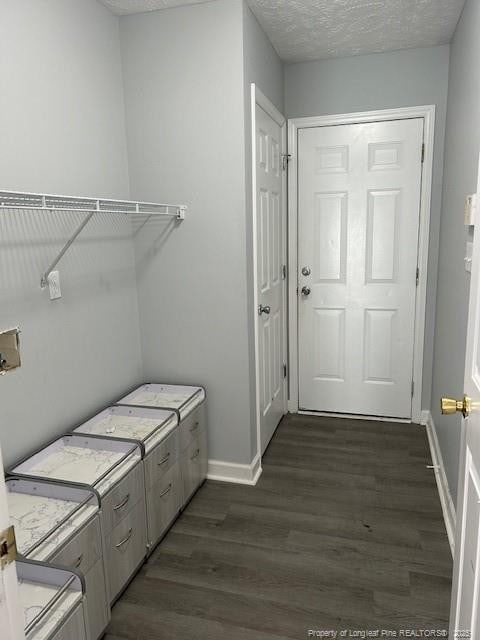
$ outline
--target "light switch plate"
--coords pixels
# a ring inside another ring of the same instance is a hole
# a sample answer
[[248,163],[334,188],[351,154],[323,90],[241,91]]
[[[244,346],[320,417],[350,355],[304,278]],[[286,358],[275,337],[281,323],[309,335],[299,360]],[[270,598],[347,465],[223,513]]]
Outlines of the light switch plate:
[[477,198],[476,194],[472,194],[467,196],[465,200],[464,222],[466,226],[471,226],[475,225],[476,204]]
[[52,271],[48,276],[48,283],[50,296],[50,300],[54,300],[58,299],[62,297],[60,284],[60,280],[59,271]]

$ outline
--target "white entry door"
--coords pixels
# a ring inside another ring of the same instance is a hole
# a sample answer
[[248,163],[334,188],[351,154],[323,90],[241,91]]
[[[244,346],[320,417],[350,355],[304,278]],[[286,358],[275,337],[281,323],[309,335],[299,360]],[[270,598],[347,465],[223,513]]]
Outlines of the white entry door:
[[[0,570],[0,614],[1,638],[7,640],[21,640],[25,638],[24,631],[24,616],[18,592],[17,576],[15,563],[11,563]],[[1,449],[0,447],[0,531],[7,529],[10,525],[10,520],[8,511],[7,498]]]
[[418,241],[422,169],[423,117],[401,120],[300,129],[298,141],[298,185],[299,405],[300,409],[401,418],[411,418]]
[[[450,637],[478,639],[480,633],[479,618],[480,556],[480,345],[480,237],[477,229],[474,235],[474,244],[471,274],[471,281],[467,336],[464,387],[467,401],[465,407],[472,410],[470,416],[463,422],[460,461],[459,487],[457,499],[457,522],[451,614],[450,618],[451,632]],[[453,633],[456,631],[465,631],[464,635]],[[460,401],[457,410],[462,409]],[[480,194],[480,174],[478,191]]]
[[285,356],[285,274],[284,269],[285,257],[285,222],[283,218],[282,126],[257,103],[255,117],[256,176],[255,181],[256,187],[257,289],[258,306],[257,311],[259,409],[261,451],[262,455],[285,412],[286,383]]

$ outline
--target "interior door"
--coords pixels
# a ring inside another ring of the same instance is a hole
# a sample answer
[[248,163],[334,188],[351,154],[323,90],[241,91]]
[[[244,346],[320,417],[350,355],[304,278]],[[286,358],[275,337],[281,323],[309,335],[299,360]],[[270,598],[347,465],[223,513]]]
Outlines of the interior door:
[[[471,275],[464,385],[466,400],[448,404],[448,399],[442,399],[442,411],[446,413],[462,410],[471,414],[463,421],[459,485],[457,501],[457,520],[451,617],[450,615],[451,633],[450,637],[468,637],[475,639],[479,637],[480,630],[478,617],[479,611],[480,567],[480,349],[479,345],[480,335],[480,237],[475,230]],[[470,632],[470,635],[455,635],[455,631]],[[479,181],[478,192],[480,192],[480,174]]]
[[[11,563],[0,570],[0,613],[1,637],[7,640],[22,640],[25,638],[24,631],[24,617],[18,593],[18,587],[15,563]],[[0,531],[3,531],[10,526],[10,521],[8,511],[7,498],[1,449],[0,447]]]
[[285,275],[283,267],[284,263],[285,241],[284,237],[285,223],[283,219],[282,166],[282,128],[265,110],[256,104],[256,217],[257,261],[258,333],[259,389],[261,450],[262,455],[285,411],[285,396],[286,390],[284,365]]
[[402,120],[299,129],[298,140],[298,192],[299,398],[300,409],[403,418],[411,418],[418,240],[422,167],[423,117]]

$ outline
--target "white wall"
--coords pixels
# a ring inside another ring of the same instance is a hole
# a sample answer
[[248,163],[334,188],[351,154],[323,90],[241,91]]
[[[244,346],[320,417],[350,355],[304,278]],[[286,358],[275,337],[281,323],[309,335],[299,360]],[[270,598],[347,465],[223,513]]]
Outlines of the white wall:
[[439,409],[441,395],[450,395],[460,398],[463,394],[464,366],[469,284],[469,277],[464,268],[465,245],[467,238],[467,232],[463,224],[463,211],[465,195],[475,192],[477,183],[478,159],[480,148],[480,74],[478,68],[480,57],[480,3],[476,0],[467,0],[463,13],[457,27],[451,46],[447,127],[445,150],[445,164],[439,264],[432,400],[432,411],[452,496],[456,498],[461,425],[461,418],[457,416],[441,416]]
[[448,82],[449,48],[442,46],[287,65],[285,69],[285,107],[288,118],[296,117],[335,114],[410,106],[436,104],[434,163],[429,252],[429,274],[427,288],[427,297],[422,404],[425,409],[431,406],[432,369],[438,251],[443,169],[443,156]]
[[[0,327],[21,326],[23,368],[0,379],[0,438],[7,465],[67,428],[140,379],[141,369],[133,254],[128,221],[105,215],[97,218],[60,264],[63,298],[52,303],[39,287],[40,276],[82,216],[67,214],[16,213],[0,214]],[[118,20],[94,0],[0,0],[0,189],[22,190],[96,196],[121,197],[129,196]]]
[[255,323],[258,319],[256,311],[253,307],[254,290],[252,226],[253,220],[252,195],[252,146],[251,129],[252,125],[251,116],[251,85],[252,81],[264,93],[280,112],[284,112],[284,91],[283,64],[246,2],[243,2],[243,32],[244,96],[245,175],[246,227],[247,271],[248,313],[250,369],[251,419],[251,460],[257,453],[257,444],[255,402],[256,393],[255,382],[255,341],[254,337]]
[[242,0],[221,0],[127,17],[120,20],[126,102],[126,117],[132,195],[148,199],[186,203],[189,208],[187,220],[177,228],[165,228],[162,223],[142,229],[135,238],[142,347],[146,378],[156,381],[197,382],[208,388],[209,458],[247,464],[251,459],[251,429],[252,403],[249,374],[249,335],[247,317],[247,279],[245,201],[244,102]]

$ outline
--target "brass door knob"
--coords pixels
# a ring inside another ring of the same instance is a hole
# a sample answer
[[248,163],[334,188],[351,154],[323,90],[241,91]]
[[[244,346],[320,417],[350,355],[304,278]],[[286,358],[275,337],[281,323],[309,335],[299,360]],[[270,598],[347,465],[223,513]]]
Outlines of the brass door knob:
[[465,395],[462,400],[457,400],[453,398],[447,397],[441,397],[441,413],[445,415],[449,415],[453,414],[457,412],[461,412],[464,418],[470,414],[471,410],[471,399]]

